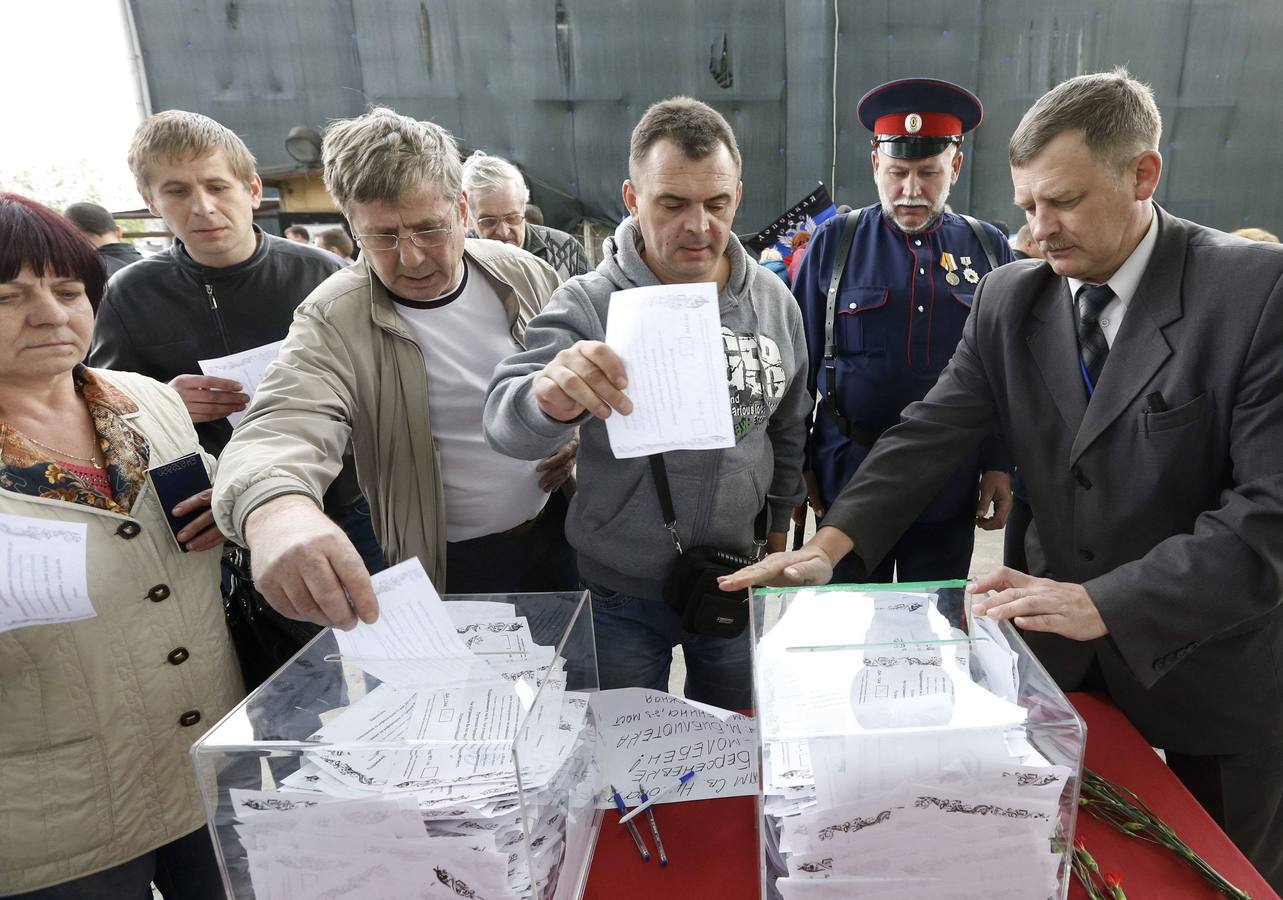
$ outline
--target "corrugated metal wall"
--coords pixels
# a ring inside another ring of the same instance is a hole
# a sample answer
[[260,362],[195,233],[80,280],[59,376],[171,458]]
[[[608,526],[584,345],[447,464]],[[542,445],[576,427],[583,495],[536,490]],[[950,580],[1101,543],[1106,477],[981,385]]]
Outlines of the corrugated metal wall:
[[1146,0],[1027,2],[1016,0],[917,0],[913,3],[846,0],[540,0],[533,2],[487,0],[132,0],[154,108],[186,108],[212,115],[243,135],[264,166],[290,163],[283,144],[288,128],[356,114],[373,102],[449,127],[463,144],[509,157],[525,168],[551,223],[564,225],[582,216],[614,221],[621,213],[629,131],[650,102],[683,92],[711,103],[728,116],[744,156],[745,200],[735,227],[745,233],[762,227],[821,180],[829,183],[833,162],[834,48],[836,44],[836,201],[859,205],[875,199],[868,163],[868,135],[854,119],[854,104],[867,89],[889,78],[923,74],[953,80],[975,89],[986,105],[986,120],[967,148],[968,160],[953,196],[954,208],[1018,224],[1006,162],[1005,143],[1023,111],[1044,91],[1065,77],[1124,64],[1154,87],[1166,121],[1161,149],[1167,165],[1158,198],[1169,210],[1228,230],[1246,224],[1283,229],[1278,134],[1283,117],[1283,5],[1277,0]]

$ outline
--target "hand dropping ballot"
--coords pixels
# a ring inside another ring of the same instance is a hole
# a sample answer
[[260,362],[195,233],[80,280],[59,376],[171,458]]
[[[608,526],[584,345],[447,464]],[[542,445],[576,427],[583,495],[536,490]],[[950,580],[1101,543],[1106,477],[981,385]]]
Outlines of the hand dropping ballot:
[[573,888],[574,878],[558,879],[557,871],[578,872],[592,843],[596,735],[589,716],[588,694],[566,689],[568,660],[537,640],[530,621],[512,602],[442,601],[418,560],[411,559],[371,577],[381,612],[378,622],[334,633],[340,662],[375,678],[347,678],[347,703],[309,736],[297,758],[300,767],[277,781],[275,790],[231,790],[230,798],[249,879],[257,898],[352,896],[375,898],[483,897],[487,900],[564,899]]
[[711,283],[648,286],[612,293],[605,341],[622,359],[629,380],[625,393],[634,404],[631,415],[614,414],[605,420],[611,446],[616,458],[634,458],[677,449],[697,450],[733,447],[735,443],[716,285]]

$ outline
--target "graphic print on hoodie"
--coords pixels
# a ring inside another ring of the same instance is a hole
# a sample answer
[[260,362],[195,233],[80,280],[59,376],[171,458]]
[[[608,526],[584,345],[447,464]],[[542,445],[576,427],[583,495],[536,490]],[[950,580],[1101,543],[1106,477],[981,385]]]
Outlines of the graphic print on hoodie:
[[737,442],[756,425],[766,422],[784,394],[788,382],[778,345],[769,335],[737,334],[724,325],[721,329],[727,363],[727,373],[735,438]]

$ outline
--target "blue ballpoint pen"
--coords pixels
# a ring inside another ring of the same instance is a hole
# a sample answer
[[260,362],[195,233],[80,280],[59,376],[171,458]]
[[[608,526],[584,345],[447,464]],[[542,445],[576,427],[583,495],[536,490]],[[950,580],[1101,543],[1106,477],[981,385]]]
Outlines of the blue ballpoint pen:
[[638,815],[648,809],[656,802],[661,795],[679,789],[696,776],[693,770],[684,774],[674,783],[666,787],[662,786],[649,793],[648,798],[621,818],[620,823],[627,824]]
[[[660,865],[665,866],[669,863],[658,829],[653,809],[648,807],[646,812],[653,838],[657,849]],[[639,785],[640,793],[640,798],[643,803],[647,802],[649,798],[646,790],[643,785]]]
[[[644,842],[641,835],[634,824],[630,820],[627,824],[628,829],[634,840],[644,862],[649,862],[651,855]],[[610,785],[613,801],[621,814],[627,814],[628,809],[620,794],[613,785]]]

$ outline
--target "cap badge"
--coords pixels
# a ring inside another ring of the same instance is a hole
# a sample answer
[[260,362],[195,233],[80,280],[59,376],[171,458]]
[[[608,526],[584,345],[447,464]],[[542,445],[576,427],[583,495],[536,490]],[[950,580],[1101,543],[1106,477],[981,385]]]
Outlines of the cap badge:
[[923,125],[922,117],[916,113],[909,113],[905,118],[904,126],[905,130],[908,134],[915,134],[920,131]]

